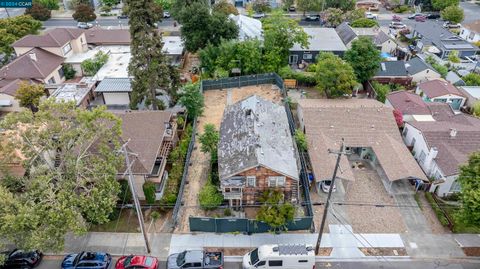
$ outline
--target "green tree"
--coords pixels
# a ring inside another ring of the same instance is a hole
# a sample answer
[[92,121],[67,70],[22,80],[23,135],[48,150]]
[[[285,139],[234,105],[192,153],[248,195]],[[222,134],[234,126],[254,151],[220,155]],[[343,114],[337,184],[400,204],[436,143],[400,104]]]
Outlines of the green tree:
[[40,103],[40,99],[45,95],[45,87],[41,84],[31,84],[26,82],[22,82],[19,87],[16,93],[15,98],[19,101],[19,105],[29,109],[33,112],[37,112]]
[[265,192],[264,192],[260,200],[263,204],[261,206],[256,218],[258,221],[262,221],[269,225],[274,231],[286,230],[286,226],[289,222],[293,220],[295,213],[295,209],[292,204],[284,201],[283,197],[283,193],[278,190],[270,190]]
[[95,54],[94,58],[85,60],[81,63],[81,67],[83,71],[83,73],[87,76],[94,76],[100,69],[104,64],[106,64],[109,58],[109,55],[101,51],[100,51]]
[[59,8],[59,1],[57,0],[40,0],[36,1],[32,1],[35,3],[36,2],[46,8],[50,10],[58,10]]
[[171,90],[175,90],[173,86],[177,87],[176,82],[178,75],[176,75],[177,69],[171,68],[170,63],[162,51],[163,44],[159,33],[155,24],[162,19],[163,13],[160,6],[151,0],[142,1],[140,0],[127,0],[126,2],[129,7],[129,28],[132,41],[131,46],[132,57],[130,61],[128,69],[129,75],[133,77],[132,82],[132,91],[130,107],[137,110],[138,104],[144,103],[148,107],[155,110],[164,108],[165,104],[157,98],[158,90],[166,90],[170,95],[175,97],[177,95]]
[[10,242],[20,249],[36,249],[57,252],[63,250],[66,233],[84,234],[90,224],[101,224],[109,221],[108,216],[112,213],[118,199],[119,185],[116,177],[123,162],[121,156],[117,153],[120,148],[119,139],[121,131],[121,121],[103,107],[88,110],[77,108],[73,102],[65,103],[57,103],[52,100],[46,100],[40,104],[38,112],[34,115],[28,110],[8,114],[0,124],[3,130],[14,135],[2,138],[2,143],[10,144],[24,156],[23,166],[28,171],[24,176],[15,177],[16,187],[4,185],[5,180],[0,181],[0,235],[3,240]]
[[212,124],[206,124],[204,127],[204,133],[199,136],[199,140],[201,144],[201,151],[205,153],[210,153],[211,155],[212,160],[216,160],[218,143],[219,141],[219,132],[214,128],[216,127]]
[[238,11],[235,6],[226,0],[221,0],[213,5],[213,12],[217,12],[228,16],[228,15],[232,14],[237,15],[239,14]]
[[101,0],[102,5],[106,6],[111,8],[112,7],[116,6],[119,2],[118,0]]
[[373,80],[372,85],[376,93],[376,100],[377,100],[383,103],[385,102],[387,94],[391,91],[389,85],[382,84],[376,81],[374,81]]
[[443,10],[448,7],[451,6],[458,6],[459,2],[459,0],[431,0],[432,7],[436,10]]
[[326,2],[326,7],[329,8],[335,8],[343,10],[341,11],[346,11],[353,10],[355,7],[355,0],[325,0]]
[[295,2],[295,0],[285,0],[281,3],[283,3],[283,8],[286,12],[291,6],[294,6]]
[[163,10],[170,10],[172,6],[172,0],[155,0],[155,3],[161,6]]
[[305,134],[300,130],[298,128],[295,132],[295,140],[297,144],[298,149],[301,151],[305,151],[308,149],[308,145]]
[[96,15],[93,8],[89,5],[85,4],[80,4],[76,6],[75,11],[72,16],[74,20],[75,20],[79,22],[88,22],[93,21],[96,19]]
[[344,13],[341,9],[333,8],[328,8],[325,12],[325,14],[326,20],[329,26],[335,27],[339,25],[343,22],[344,18]]
[[155,183],[151,182],[152,181],[148,181],[143,184],[142,188],[145,196],[145,200],[146,200],[149,205],[150,203],[150,205],[155,203],[156,196],[155,195],[156,190]]
[[44,21],[48,20],[51,16],[51,11],[42,5],[37,3],[33,3],[32,6],[32,7],[26,9],[25,14],[32,16],[35,19],[40,21]]
[[350,49],[346,51],[344,58],[352,67],[359,82],[364,83],[374,76],[380,66],[381,58],[380,52],[372,42],[371,38],[367,37],[361,37],[352,42]]
[[182,94],[178,102],[186,108],[188,114],[188,118],[192,120],[202,114],[204,109],[204,97],[200,89],[198,83],[193,84],[191,83],[184,86]]
[[465,82],[467,86],[480,86],[480,74],[474,73],[470,73],[468,74],[462,78],[464,82]]
[[4,19],[0,19],[0,53],[4,56],[1,62],[3,64],[9,61],[14,51],[13,47],[11,45],[17,40],[29,34],[37,34],[42,25],[40,21],[34,19],[29,15],[23,15]]
[[472,114],[477,117],[480,117],[480,101],[477,101],[473,104],[472,109]]
[[62,65],[62,68],[66,79],[68,80],[74,78],[76,74],[76,71],[71,64],[66,63]]
[[459,214],[463,222],[467,224],[478,225],[480,222],[480,158],[480,152],[473,152],[470,156],[467,164],[460,166],[460,174],[457,180],[460,184],[461,188],[461,192],[460,196],[462,204],[461,210]]
[[459,52],[457,50],[452,50],[449,54],[448,56],[448,60],[453,63],[460,63],[461,61],[459,57],[458,58]]
[[441,16],[443,20],[449,21],[453,23],[459,23],[463,21],[464,17],[464,13],[463,9],[458,6],[449,6],[447,7],[441,11]]
[[448,68],[438,63],[435,63],[431,64],[434,69],[440,74],[442,78],[445,78],[447,76],[448,72]]
[[366,18],[359,18],[361,19],[354,20],[350,25],[351,27],[356,28],[371,28],[377,26],[378,26],[378,22],[375,20],[370,19]]
[[357,9],[350,11],[346,13],[346,19],[351,22],[352,22],[359,19],[365,18],[365,9],[361,8],[360,8],[358,9]]
[[207,210],[211,210],[215,209],[219,206],[220,206],[223,201],[224,200],[222,195],[218,190],[216,186],[214,185],[209,181],[206,185],[202,187],[201,191],[199,193],[199,199],[200,205],[203,209]]
[[238,34],[238,28],[234,21],[230,20],[225,14],[216,12],[211,13],[207,5],[200,2],[195,2],[185,8],[181,13],[181,24],[182,22],[181,32],[182,40],[184,41],[185,47],[188,51],[194,52],[205,47],[210,43],[214,45],[220,44],[222,39],[228,40],[237,38]]
[[296,43],[300,44],[305,49],[308,45],[308,36],[303,29],[296,21],[285,16],[280,11],[276,11],[263,20],[264,50],[264,69],[268,72],[275,72],[288,63],[289,50]]
[[357,85],[353,68],[346,62],[332,53],[321,53],[318,58],[316,75],[317,85],[317,89],[324,91],[328,98],[334,98],[352,94],[353,87]]
[[252,3],[253,10],[258,13],[270,12],[271,10],[270,2],[267,0],[253,0]]
[[323,0],[297,0],[296,3],[297,9],[303,12],[303,16],[305,16],[306,12],[309,11],[320,11],[322,8],[323,4]]

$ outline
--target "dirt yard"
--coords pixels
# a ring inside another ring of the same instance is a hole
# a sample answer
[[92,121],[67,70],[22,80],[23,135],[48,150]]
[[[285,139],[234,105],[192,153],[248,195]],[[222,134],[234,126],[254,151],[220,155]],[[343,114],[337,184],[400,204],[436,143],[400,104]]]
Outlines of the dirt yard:
[[269,84],[264,85],[250,86],[239,88],[233,88],[218,90],[209,90],[204,93],[205,101],[205,107],[203,115],[197,121],[197,138],[195,144],[195,148],[192,153],[187,181],[183,197],[184,204],[179,215],[179,222],[175,232],[180,233],[184,233],[189,232],[189,216],[205,216],[208,214],[199,207],[198,198],[198,194],[202,187],[206,184],[209,171],[210,156],[201,152],[198,137],[203,131],[204,125],[210,123],[215,125],[219,129],[225,107],[228,105],[233,104],[251,95],[255,94],[269,100],[276,102],[280,102],[282,97],[280,92],[276,86]]

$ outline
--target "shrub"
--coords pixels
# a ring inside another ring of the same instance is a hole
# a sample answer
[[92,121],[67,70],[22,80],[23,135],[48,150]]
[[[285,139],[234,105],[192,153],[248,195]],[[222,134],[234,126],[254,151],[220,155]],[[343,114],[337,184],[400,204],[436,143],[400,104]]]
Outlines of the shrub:
[[46,21],[46,20],[50,19],[51,15],[51,10],[50,10],[42,5],[37,3],[33,3],[31,8],[27,8],[25,12],[25,14],[32,16],[34,19],[42,21]]
[[185,122],[185,118],[182,116],[178,116],[177,119],[177,123],[178,127],[183,127],[183,126]]
[[230,208],[225,208],[224,211],[224,216],[232,216],[232,212]]
[[91,76],[95,75],[102,66],[108,61],[109,55],[101,51],[97,53],[96,53],[93,59],[89,59],[85,60],[81,63],[81,67],[86,76]]
[[385,102],[386,96],[390,91],[390,87],[387,85],[382,84],[376,81],[374,81],[373,80],[372,85],[375,90],[376,94],[376,99],[381,102],[383,103]]
[[279,75],[284,79],[296,79],[298,84],[300,84],[304,86],[315,86],[316,84],[316,80],[314,76],[314,73],[306,72],[297,72],[293,70],[288,66],[284,66],[286,67],[282,67],[279,71]]
[[284,202],[283,198],[283,194],[278,190],[269,190],[264,193],[260,200],[264,203],[261,207],[256,217],[257,221],[262,221],[268,224],[274,231],[285,230],[288,222],[292,221],[294,217],[295,209],[292,204]]
[[298,149],[301,151],[306,151],[308,147],[308,146],[305,135],[301,130],[297,129],[295,132],[295,140],[297,144]]
[[221,193],[219,193],[219,192],[216,186],[215,186],[210,182],[208,182],[206,186],[203,187],[199,194],[199,199],[200,205],[203,209],[207,210],[211,210],[216,208],[221,205],[223,201],[223,197]]
[[148,181],[143,184],[143,190],[145,197],[146,200],[148,204],[154,204],[155,202],[155,190],[156,192],[155,184],[152,182]]
[[130,203],[133,199],[130,187],[127,180],[121,180],[119,181],[120,185],[120,191],[118,195],[118,199],[120,203]]
[[362,18],[354,21],[350,24],[351,27],[356,28],[369,28],[373,27],[378,26],[378,22],[375,20],[370,19],[366,18]]
[[410,10],[410,8],[406,5],[402,5],[395,7],[393,10],[393,12],[398,13],[404,13]]
[[437,216],[438,219],[443,226],[448,226],[449,223],[445,215],[438,205],[435,201],[430,192],[426,192],[425,195],[427,200],[431,206]]
[[434,69],[440,74],[441,74],[442,78],[445,78],[446,77],[448,72],[448,68],[442,65],[437,63],[432,63],[434,64],[431,64]]
[[71,64],[65,63],[62,68],[66,79],[71,79],[75,77],[76,73],[75,69],[73,68]]

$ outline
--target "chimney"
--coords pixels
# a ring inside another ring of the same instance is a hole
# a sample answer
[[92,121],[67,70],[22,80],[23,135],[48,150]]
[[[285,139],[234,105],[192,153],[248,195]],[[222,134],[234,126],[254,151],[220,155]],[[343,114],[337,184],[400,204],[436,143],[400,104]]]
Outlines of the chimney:
[[29,57],[34,61],[37,61],[36,53],[32,52],[33,53],[29,53]]
[[457,134],[457,130],[455,128],[451,128],[450,131],[450,136],[451,138],[455,138]]

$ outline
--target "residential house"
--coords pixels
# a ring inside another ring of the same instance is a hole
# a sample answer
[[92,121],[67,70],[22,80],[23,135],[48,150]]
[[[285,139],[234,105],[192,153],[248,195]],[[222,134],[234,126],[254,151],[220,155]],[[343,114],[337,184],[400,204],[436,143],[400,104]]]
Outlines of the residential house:
[[412,152],[425,173],[434,180],[430,187],[430,191],[435,192],[440,196],[445,196],[460,191],[460,185],[456,180],[459,175],[459,166],[466,163],[470,154],[480,150],[480,119],[475,118],[464,114],[456,114],[449,106],[439,103],[431,103],[429,105],[433,112],[432,114],[436,121],[428,122],[409,122],[405,124],[403,134],[404,142],[412,148]]
[[[0,79],[0,112],[18,112],[22,110],[17,99],[15,99],[16,93],[22,81],[21,79]],[[27,82],[26,80],[22,82]],[[32,81],[28,83],[33,83]]]
[[[364,36],[371,38],[371,39],[377,47],[379,49],[383,52],[388,53],[392,53],[396,49],[397,45],[394,40],[379,28],[378,27],[364,28],[352,28],[348,22],[343,22],[335,28],[335,30],[340,38],[348,50],[351,46],[351,43],[359,37]],[[390,40],[392,42],[387,42]]]
[[470,42],[479,42],[480,40],[480,20],[477,20],[471,23],[462,24],[462,27],[460,33],[460,37]]
[[338,35],[334,28],[322,28],[318,27],[310,28],[305,27],[304,30],[309,37],[309,44],[306,48],[302,48],[300,44],[296,43],[290,50],[289,63],[294,65],[299,64],[303,62],[314,63],[319,53],[324,52],[331,52],[339,56],[343,56],[344,53],[347,49]]
[[368,11],[378,11],[381,4],[381,2],[377,0],[360,0],[355,2],[355,5],[357,9],[361,9],[360,8],[364,9]]
[[[80,77],[85,75],[81,65],[85,60],[92,59],[100,52],[109,55],[109,59],[105,65],[116,66],[111,70],[101,69],[98,71],[102,70],[99,77],[97,73],[97,79],[101,80],[106,74],[101,74],[110,71],[115,71],[108,74],[109,77],[115,77],[114,73],[120,73],[120,76],[124,77],[129,64],[123,59],[130,59],[130,46],[120,45],[109,45],[107,46],[99,46],[91,47],[86,51],[78,53],[74,53],[65,59],[64,63],[70,64],[76,72],[76,76]],[[121,60],[117,62],[117,58],[120,58]],[[123,66],[126,64],[128,66]]]
[[25,54],[35,48],[40,48],[54,54],[65,58],[74,53],[83,52],[87,50],[87,44],[86,37],[83,30],[72,28],[55,28],[45,32],[43,35],[28,35],[13,43],[12,46],[18,56]]
[[87,44],[95,46],[129,46],[131,42],[131,38],[130,33],[128,29],[106,29],[99,27],[95,27],[85,30],[83,30],[86,38]]
[[15,79],[20,79],[31,80],[47,84],[57,84],[62,83],[65,79],[62,66],[64,58],[46,50],[39,48],[34,48],[17,57],[17,58],[0,69],[0,79],[6,79],[10,80]]
[[448,82],[444,80],[437,79],[418,84],[416,90],[416,94],[422,96],[423,100],[427,102],[439,102],[448,103],[454,110],[458,111],[465,104],[466,98],[455,86]]
[[170,61],[173,65],[178,66],[182,65],[183,63],[183,58],[185,50],[184,48],[183,41],[182,41],[180,36],[163,36],[162,40],[164,44],[162,48],[162,50],[165,55]]
[[382,30],[381,29],[375,37],[374,35],[373,41],[379,50],[383,53],[393,54],[396,50],[398,46],[394,39],[390,35],[386,33]]
[[459,52],[459,57],[472,56],[476,54],[479,50],[476,46],[470,43],[446,29],[441,26],[443,25],[430,21],[419,23],[415,23],[413,30],[412,37],[417,39],[417,47],[418,51],[428,51],[434,53],[442,59],[447,58],[450,52],[455,50]]
[[254,95],[227,107],[224,112],[220,128],[220,139],[218,147],[218,156],[219,174],[222,192],[225,199],[229,201],[230,206],[240,207],[244,204],[252,204],[258,201],[264,191],[271,189],[280,189],[284,194],[287,201],[298,202],[299,171],[294,143],[290,130],[284,105],[274,103]]
[[419,57],[414,57],[405,63],[408,74],[412,77],[412,82],[419,83],[424,82],[430,80],[437,79],[441,78],[441,76],[434,68]]
[[[156,198],[160,199],[162,195],[165,184],[168,179],[168,174],[165,170],[168,155],[178,140],[176,120],[172,112],[164,111],[130,111],[115,112],[115,114],[122,119],[122,132],[121,139],[123,143],[127,142],[127,151],[137,155],[131,158],[132,163],[131,170],[134,176],[134,183],[136,187],[137,194],[141,200],[146,199],[143,190],[143,184],[148,181],[155,183],[156,187]],[[119,178],[124,178],[124,171],[119,171]]]
[[472,108],[474,104],[480,101],[480,86],[463,86],[458,88],[463,95],[467,98],[467,100],[465,104],[467,107]]
[[372,79],[373,80],[383,84],[398,84],[406,86],[411,84],[412,78],[408,74],[405,63],[404,61],[387,61],[385,62],[381,62],[379,69]]
[[452,84],[456,86],[466,86],[466,84],[463,80],[458,74],[453,71],[449,71],[446,76],[445,79],[446,80]]
[[373,99],[338,99],[334,100],[318,99],[300,99],[297,110],[301,130],[305,133],[308,145],[308,151],[314,175],[316,189],[320,190],[322,181],[330,181],[336,164],[337,155],[329,153],[329,150],[338,150],[343,138],[347,151],[353,153],[348,156],[342,154],[337,175],[338,179],[353,180],[357,162],[368,162],[372,168],[380,177],[387,191],[393,193],[397,185],[404,183],[408,179],[428,180],[403,143],[392,109]]
[[238,15],[230,14],[229,17],[232,20],[236,23],[239,29],[239,33],[238,38],[241,42],[242,41],[250,39],[254,39],[263,40],[263,35],[262,22],[259,20],[240,14]]
[[130,78],[104,78],[98,85],[94,90],[94,91],[100,98],[103,102],[102,104],[111,107],[128,108],[130,103],[130,95],[132,91]]
[[386,96],[385,105],[401,112],[403,116],[403,122],[418,121],[434,121],[433,117],[431,116],[431,112],[428,106],[420,96],[416,94],[406,91],[395,91],[390,93]]
[[96,81],[91,77],[83,77],[79,82],[73,82],[65,83],[61,85],[55,90],[53,92],[50,98],[54,98],[57,102],[61,101],[66,102],[75,102],[76,106],[86,108],[90,105],[91,101],[94,99],[93,90],[95,87]]

